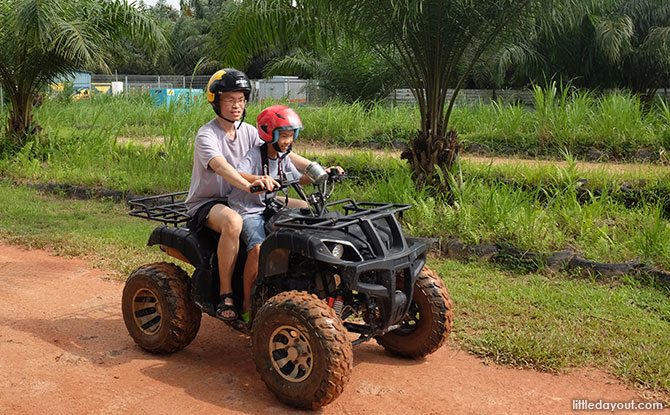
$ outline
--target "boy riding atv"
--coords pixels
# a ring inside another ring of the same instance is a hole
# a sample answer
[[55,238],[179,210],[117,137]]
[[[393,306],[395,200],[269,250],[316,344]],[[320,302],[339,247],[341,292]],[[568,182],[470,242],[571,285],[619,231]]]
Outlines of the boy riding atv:
[[[288,157],[292,148],[293,140],[297,137],[302,126],[299,116],[293,109],[280,105],[275,105],[266,109],[259,114],[257,121],[259,135],[264,144],[260,147],[253,147],[237,166],[237,170],[242,174],[270,176],[276,181],[283,180],[286,175],[295,179],[299,179],[299,185],[306,185],[311,183],[310,179],[299,172]],[[250,298],[252,285],[257,275],[260,246],[266,237],[265,226],[265,213],[268,203],[280,203],[275,200],[276,192],[268,192],[263,195],[250,193],[234,188],[229,197],[229,206],[242,217],[243,221],[241,237],[247,247],[247,258],[243,273],[244,294],[242,319],[247,322],[250,305]],[[289,198],[288,208],[308,208],[307,202]]]

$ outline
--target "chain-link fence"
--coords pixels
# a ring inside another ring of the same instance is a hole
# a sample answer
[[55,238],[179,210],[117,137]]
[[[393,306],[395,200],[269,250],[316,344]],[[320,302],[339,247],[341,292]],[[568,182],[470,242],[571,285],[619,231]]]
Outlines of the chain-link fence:
[[[182,89],[205,89],[209,80],[209,75],[188,76],[176,75],[114,75],[90,74],[90,90],[94,93],[109,93],[113,82],[122,83],[124,92],[128,93],[146,91],[153,89],[169,88]],[[280,100],[286,100],[290,102],[320,104],[326,102],[333,95],[319,87],[318,82],[289,76],[283,77],[279,76],[270,79],[252,80],[252,90],[251,101],[264,101],[269,99]],[[534,100],[531,90],[525,89],[486,90],[467,89],[459,92],[458,103],[463,104],[494,101],[499,98],[508,101],[518,101],[533,106]],[[407,89],[396,89],[387,96],[387,103],[416,105],[416,100],[411,90]],[[670,97],[670,91],[667,87],[656,90],[656,95],[667,102]],[[0,86],[0,111],[5,111],[5,98],[4,90]]]
[[91,82],[93,89],[97,85],[107,85],[113,82],[123,82],[123,90],[129,92],[147,90],[154,88],[183,88],[204,89],[208,82],[210,76],[199,75],[194,77],[177,75],[115,75],[91,74]]
[[[190,89],[205,89],[210,79],[209,75],[188,76],[174,75],[109,75],[91,74],[91,89],[100,92],[107,91],[113,82],[122,82],[124,91],[128,92],[149,91],[153,89],[169,88]],[[278,76],[270,79],[252,80],[252,90],[251,101],[273,99],[299,103],[320,102],[326,98],[323,91],[319,88],[317,82],[289,76]]]

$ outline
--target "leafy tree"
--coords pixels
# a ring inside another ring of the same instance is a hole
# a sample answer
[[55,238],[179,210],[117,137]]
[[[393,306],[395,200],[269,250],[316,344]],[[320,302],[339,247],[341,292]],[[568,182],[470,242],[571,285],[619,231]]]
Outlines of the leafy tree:
[[466,80],[469,72],[489,46],[504,32],[519,26],[541,5],[549,5],[551,0],[406,0],[399,1],[381,0],[340,0],[336,2],[325,2],[317,0],[251,0],[241,2],[230,24],[223,53],[231,64],[243,64],[247,57],[269,49],[280,47],[290,48],[306,45],[314,49],[327,44],[330,39],[341,37],[355,39],[386,61],[414,92],[421,116],[421,129],[405,155],[413,167],[417,184],[439,184],[437,169],[450,170],[458,154],[458,140],[456,134],[449,131],[449,119],[458,92]]
[[622,87],[644,97],[649,96],[670,77],[670,3],[666,0],[585,0],[575,3],[563,1],[552,13],[545,16],[534,34],[506,49],[505,59],[499,63],[501,67],[515,68],[520,78],[528,77],[536,82],[545,77],[559,77],[570,80],[574,85],[593,88]]
[[331,43],[327,49],[319,52],[315,51],[309,52],[299,48],[295,53],[272,60],[266,67],[266,75],[281,74],[293,74],[306,78],[319,80],[319,86],[328,91],[331,95],[341,99],[346,102],[363,101],[373,101],[383,99],[396,87],[400,84],[398,76],[392,67],[376,53],[364,47],[358,42],[339,39]]
[[31,112],[34,95],[60,76],[86,68],[108,70],[106,59],[110,50],[121,40],[129,37],[143,39],[148,47],[161,47],[166,41],[152,19],[132,4],[119,0],[107,1],[85,0],[4,0],[0,6],[0,81],[11,103],[11,108],[6,139],[0,142],[2,149],[12,151],[21,147],[29,135],[40,129],[33,121]]

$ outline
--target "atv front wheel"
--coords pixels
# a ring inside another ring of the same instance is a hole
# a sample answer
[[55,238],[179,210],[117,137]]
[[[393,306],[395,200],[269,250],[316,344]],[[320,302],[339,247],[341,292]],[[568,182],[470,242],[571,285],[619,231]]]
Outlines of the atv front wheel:
[[344,385],[348,382],[353,363],[352,344],[346,339],[346,331],[341,321],[332,309],[314,295],[298,291],[287,291],[268,299],[254,319],[251,335],[252,339],[252,353],[257,370],[268,387],[278,399],[288,404],[302,408],[316,409],[330,403],[342,393]]
[[201,312],[192,299],[190,289],[190,278],[182,269],[173,264],[164,262],[141,266],[133,272],[127,280],[123,290],[122,303],[122,309],[124,321],[130,335],[141,348],[153,353],[170,353],[183,349],[194,339],[200,326],[201,318]]
[[376,337],[377,342],[390,352],[403,357],[416,358],[423,357],[436,351],[447,339],[453,326],[453,306],[448,290],[439,276],[431,269],[424,266],[415,283],[412,304],[400,327],[382,336]]

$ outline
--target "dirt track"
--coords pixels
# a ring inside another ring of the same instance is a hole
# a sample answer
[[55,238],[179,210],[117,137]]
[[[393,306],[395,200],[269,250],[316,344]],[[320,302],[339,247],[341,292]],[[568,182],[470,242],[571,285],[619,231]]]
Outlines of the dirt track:
[[[601,162],[592,162],[578,161],[576,164],[576,169],[581,172],[601,172],[613,173],[636,172],[650,172],[660,175],[670,171],[670,165],[654,163],[633,163]],[[463,160],[479,164],[485,164],[517,166],[540,166],[545,167],[555,165],[553,166],[568,167],[568,161],[560,160],[525,159],[516,157],[492,156],[486,156],[467,153],[463,153],[459,156]],[[304,153],[318,155],[327,155],[335,152],[341,154],[370,153],[379,157],[384,157],[391,156],[396,158],[400,157],[401,151],[397,150],[364,148],[352,148],[331,147],[320,143],[308,142],[298,144],[294,150],[300,154]]]
[[[107,279],[104,271],[91,269],[83,260],[54,257],[40,250],[27,251],[11,246],[0,245],[0,414],[186,414],[287,414],[306,413],[281,405],[266,388],[255,371],[250,354],[249,339],[205,315],[198,336],[186,350],[168,356],[155,356],[142,352],[127,334],[120,312],[121,283]],[[563,375],[555,375],[495,366],[450,347],[444,347],[424,360],[408,361],[389,356],[374,342],[354,347],[355,365],[350,382],[337,401],[317,412],[323,414],[586,414],[607,411],[572,411],[572,399],[617,401],[644,400],[637,392],[598,370],[582,370]],[[670,414],[666,411],[622,411],[615,414]]]

